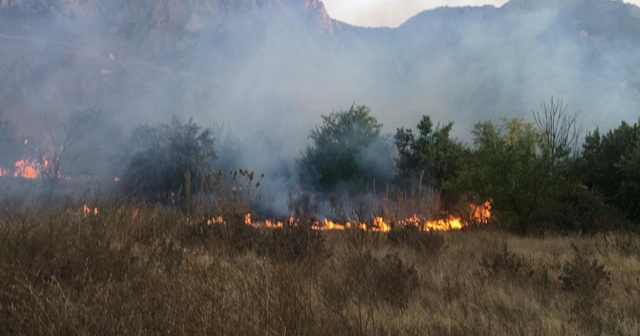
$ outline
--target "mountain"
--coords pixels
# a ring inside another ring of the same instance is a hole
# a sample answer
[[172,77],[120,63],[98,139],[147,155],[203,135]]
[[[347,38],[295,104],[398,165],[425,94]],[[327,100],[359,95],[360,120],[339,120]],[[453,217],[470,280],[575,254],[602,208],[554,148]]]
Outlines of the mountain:
[[[640,60],[636,57],[640,40],[640,10],[637,6],[609,0],[569,0],[555,1],[513,0],[498,8],[490,6],[453,8],[446,7],[425,11],[415,16],[396,29],[355,29],[353,40],[367,40],[372,48],[371,54],[383,55],[377,64],[384,64],[379,77],[394,81],[392,88],[397,89],[396,94],[402,96],[406,106],[418,106],[411,114],[429,113],[441,118],[447,116],[456,121],[495,118],[505,115],[529,117],[540,102],[553,96],[562,97],[574,111],[580,110],[586,129],[592,129],[599,125],[607,129],[623,120],[633,120],[637,117],[640,89]],[[432,102],[425,102],[423,97],[428,97]]]
[[[305,22],[309,27],[318,32],[332,34],[339,29],[339,23],[329,17],[322,3],[317,0],[169,0],[162,1],[152,0],[129,1],[119,0],[106,2],[93,0],[1,0],[0,5],[0,13],[3,23],[3,28],[18,33],[28,33],[33,22],[59,23],[62,27],[55,27],[67,33],[67,39],[82,32],[66,31],[78,23],[86,23],[98,32],[100,38],[111,40],[125,40],[139,51],[143,50],[156,56],[173,52],[189,46],[195,35],[203,33],[216,34],[230,30],[242,28],[248,28],[258,31],[265,25],[276,20],[297,20]],[[25,28],[22,32],[19,27]]]
[[[246,147],[236,160],[244,167],[267,172],[281,157],[296,156],[306,142],[310,130],[320,121],[320,114],[346,108],[354,103],[370,105],[388,133],[399,127],[411,127],[426,113],[438,122],[455,121],[454,134],[467,137],[474,122],[506,116],[529,117],[542,101],[554,96],[563,99],[572,111],[579,111],[585,129],[615,127],[621,120],[636,121],[640,101],[640,8],[620,1],[600,0],[512,0],[501,7],[445,7],[421,12],[397,28],[362,28],[332,20],[320,0],[113,0],[0,0],[0,119],[11,120],[19,134],[48,134],[47,127],[63,130],[67,116],[74,111],[93,109],[126,131],[143,123],[166,122],[175,116],[207,125],[226,125]],[[99,160],[86,160],[99,167],[105,164]],[[95,141],[104,147],[112,141]]]

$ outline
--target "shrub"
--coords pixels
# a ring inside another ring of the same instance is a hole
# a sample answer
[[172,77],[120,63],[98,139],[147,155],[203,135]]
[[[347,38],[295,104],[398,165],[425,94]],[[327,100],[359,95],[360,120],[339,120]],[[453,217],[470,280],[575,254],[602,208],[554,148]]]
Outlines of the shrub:
[[304,261],[309,263],[327,257],[329,254],[324,245],[324,239],[320,231],[314,230],[308,225],[300,225],[296,226],[287,226],[283,228],[271,229],[267,229],[264,235],[258,244],[257,249],[258,254],[268,256],[278,261]]
[[559,278],[562,284],[562,289],[566,291],[579,293],[584,297],[595,297],[600,295],[611,283],[609,272],[605,271],[605,266],[597,262],[597,260],[590,260],[574,245],[572,245],[574,249],[574,259],[564,264],[562,268],[562,272]]
[[[202,129],[190,120],[185,125],[175,120],[171,125],[163,124],[156,127],[142,126],[133,130],[129,143],[128,154],[126,158],[126,167],[122,175],[121,184],[125,193],[145,200],[158,201],[165,203],[175,203],[180,197],[182,191],[195,186],[195,182],[210,170],[212,162],[216,157],[213,134],[210,128]],[[186,185],[186,174],[191,176],[190,185]]]
[[419,274],[413,265],[408,265],[399,257],[397,253],[386,255],[379,263],[374,272],[375,285],[378,293],[384,302],[397,309],[403,309],[407,307],[409,300],[414,292],[418,289],[420,282]]
[[420,253],[426,254],[430,256],[438,256],[445,246],[445,241],[444,237],[441,233],[433,231],[422,231],[418,229],[418,227],[412,225],[408,225],[400,228],[393,228],[387,235],[389,242],[394,245],[406,245],[414,249]]
[[488,252],[485,252],[480,261],[480,265],[486,270],[489,275],[494,276],[503,276],[507,277],[520,276],[532,276],[533,271],[528,263],[523,258],[523,257],[510,251],[508,248],[506,241],[503,241],[499,250],[492,250]]
[[394,309],[401,310],[407,308],[411,296],[420,286],[420,277],[414,265],[409,265],[396,253],[388,254],[381,259],[373,256],[370,251],[355,254],[348,257],[344,265],[346,274],[342,274],[341,283],[333,284],[348,289],[343,299],[346,303],[350,300],[358,304],[364,303],[375,306],[375,302],[384,302]]

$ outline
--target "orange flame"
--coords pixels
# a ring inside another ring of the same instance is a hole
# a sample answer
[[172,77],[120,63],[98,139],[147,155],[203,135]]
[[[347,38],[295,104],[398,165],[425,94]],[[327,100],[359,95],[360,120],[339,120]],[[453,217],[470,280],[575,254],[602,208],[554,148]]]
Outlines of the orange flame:
[[471,218],[478,223],[485,224],[490,220],[491,216],[491,200],[486,200],[483,204],[479,205],[470,204],[471,210]]
[[34,159],[24,158],[25,159],[18,160],[15,164],[15,169],[13,175],[15,177],[20,177],[30,179],[34,179],[38,178],[42,169],[42,165]]
[[[0,176],[11,176],[29,179],[35,179],[40,177],[44,174],[47,174],[54,171],[50,169],[50,160],[44,155],[38,159],[35,159],[27,156],[27,146],[30,140],[26,137],[23,141],[24,147],[24,152],[22,158],[15,162],[13,170],[0,167]],[[57,174],[59,179],[68,179],[71,177],[61,174],[59,171]]]
[[99,209],[96,207],[92,208],[88,207],[86,203],[83,205],[83,209],[84,217],[86,217],[90,215],[98,215]]
[[[49,165],[49,161],[46,157],[42,157],[41,161],[31,158],[27,157],[23,157],[23,158],[15,162],[13,170],[7,169],[0,166],[0,176],[11,176],[23,178],[28,179],[35,179],[41,177],[46,170]],[[60,174],[59,174],[59,178],[69,178]]]
[[[423,231],[446,231],[462,229],[467,223],[461,218],[452,216],[443,219],[431,220],[425,220],[415,214],[412,216],[400,221],[395,225],[401,227],[414,226]],[[374,217],[371,225],[364,223],[350,222],[340,223],[332,221],[326,218],[321,221],[317,221],[312,225],[312,229],[321,231],[338,230],[343,230],[355,228],[365,231],[374,232],[387,232],[391,231],[393,226],[382,217]],[[491,201],[487,200],[481,205],[470,204],[470,218],[472,222],[483,224],[487,224],[491,217]],[[282,228],[286,225],[293,226],[297,226],[297,221],[291,216],[286,222],[267,220],[263,222],[253,222],[251,218],[251,213],[246,213],[244,223],[253,227]],[[205,220],[208,225],[215,224],[224,224],[223,216],[219,216]]]

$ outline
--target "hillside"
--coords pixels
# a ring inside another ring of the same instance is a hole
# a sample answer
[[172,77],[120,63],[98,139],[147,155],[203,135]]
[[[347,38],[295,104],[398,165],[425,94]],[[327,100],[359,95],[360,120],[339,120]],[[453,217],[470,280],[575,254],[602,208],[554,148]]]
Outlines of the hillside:
[[440,8],[420,13],[396,29],[355,27],[331,19],[319,0],[256,0],[122,1],[62,0],[52,1],[2,0],[0,10],[0,117],[14,123],[17,133],[32,136],[47,134],[44,115],[52,128],[63,130],[63,121],[70,112],[89,109],[99,110],[112,125],[120,125],[125,132],[139,124],[164,122],[175,116],[184,119],[192,117],[201,124],[228,125],[232,133],[252,146],[238,161],[261,171],[270,171],[278,159],[298,154],[320,115],[357,103],[370,105],[388,133],[397,127],[412,125],[425,113],[437,121],[457,120],[454,134],[466,134],[474,122],[506,115],[528,117],[541,101],[553,96],[564,98],[573,112],[579,110],[585,129],[614,127],[620,120],[635,121],[640,103],[640,62],[637,57],[640,37],[640,8],[617,1],[597,0],[533,1],[513,0],[501,7]]

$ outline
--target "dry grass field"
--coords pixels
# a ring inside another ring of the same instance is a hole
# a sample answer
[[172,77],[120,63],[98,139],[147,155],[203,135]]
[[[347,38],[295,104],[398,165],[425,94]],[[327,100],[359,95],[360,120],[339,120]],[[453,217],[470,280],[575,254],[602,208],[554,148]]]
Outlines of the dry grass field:
[[519,237],[494,229],[473,228],[438,234],[405,229],[383,234],[356,230],[320,232],[302,227],[279,229],[253,228],[231,220],[224,224],[207,225],[206,221],[166,208],[112,201],[102,204],[97,215],[72,207],[5,209],[0,217],[0,333],[4,335],[506,335],[640,335],[640,237],[623,233],[588,236]]

